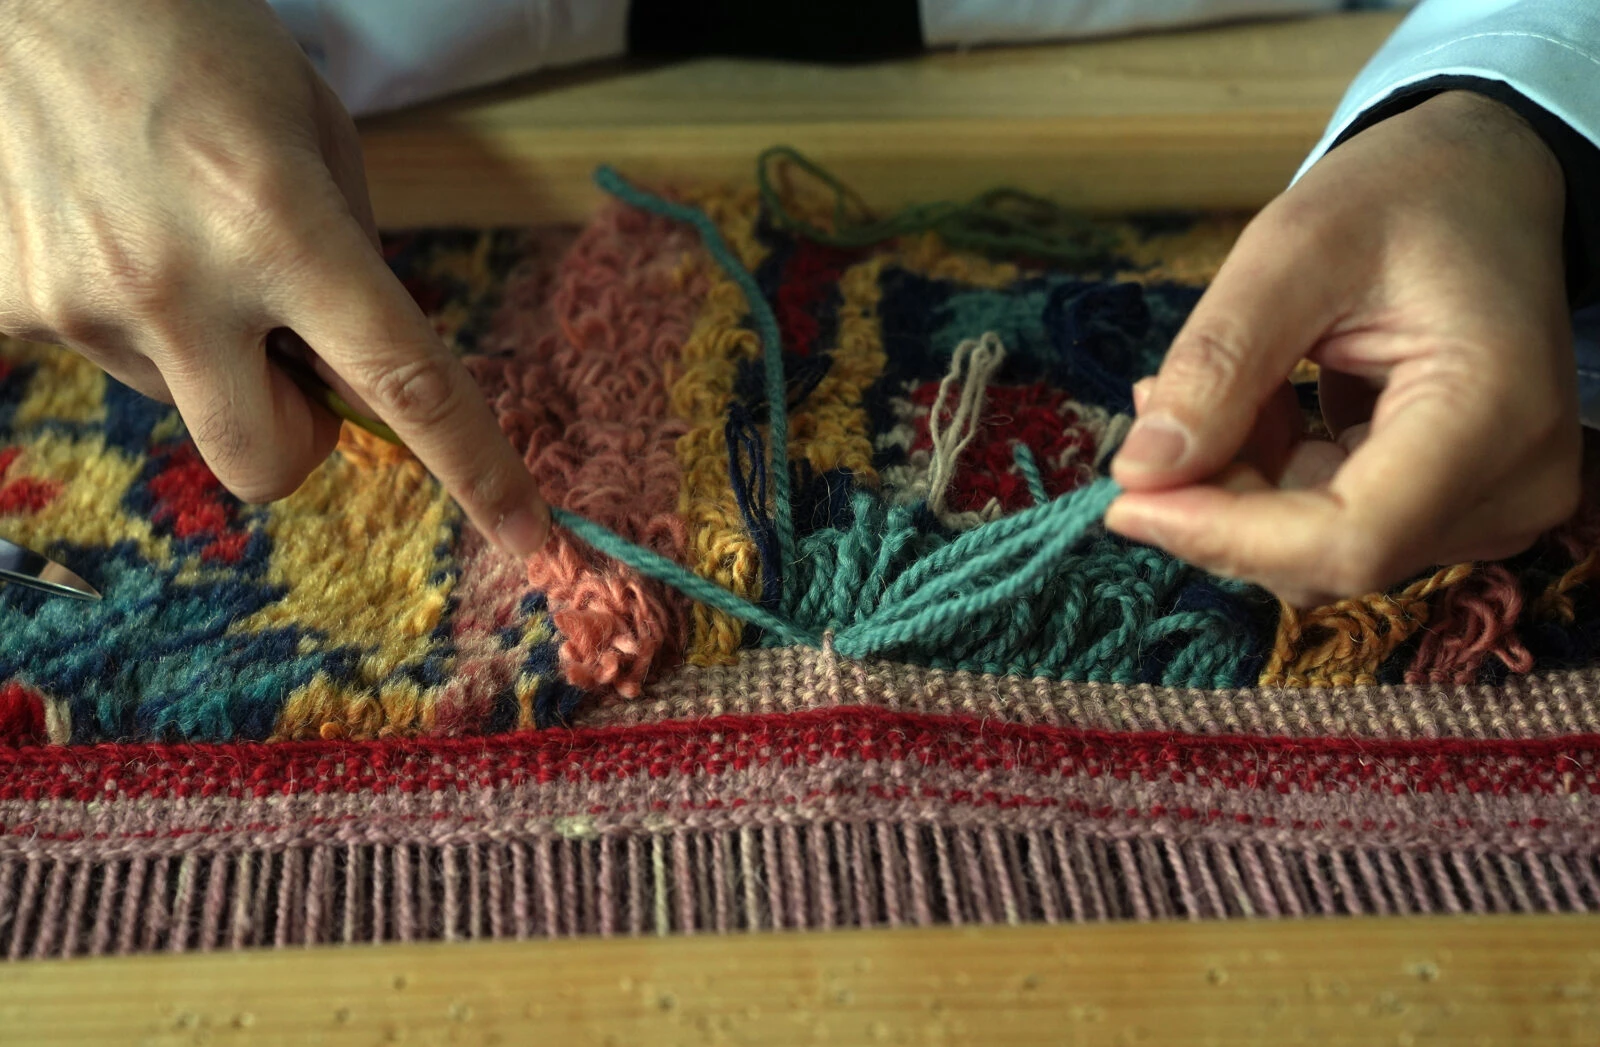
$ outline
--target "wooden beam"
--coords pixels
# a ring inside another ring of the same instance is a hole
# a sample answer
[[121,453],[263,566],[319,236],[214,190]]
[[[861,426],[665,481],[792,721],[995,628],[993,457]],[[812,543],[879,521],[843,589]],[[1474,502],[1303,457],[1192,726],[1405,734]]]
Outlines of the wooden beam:
[[837,171],[870,201],[885,206],[970,195],[999,183],[1017,184],[1087,209],[1254,208],[1279,192],[1319,136],[1347,84],[1396,24],[1394,14],[1344,15],[1058,46],[943,53],[892,63],[836,67],[770,62],[711,60],[647,68],[616,66],[548,76],[366,123],[363,138],[376,212],[385,226],[514,224],[587,218],[599,197],[589,182],[594,167],[606,161],[641,179],[749,180],[758,151],[777,142],[794,145]]
[[23,1044],[250,1044],[500,1043],[505,1045],[880,1044],[1272,1045],[1317,1044],[1593,1044],[1600,1025],[1600,917],[1372,918],[886,931],[371,947],[0,964],[0,1042]]

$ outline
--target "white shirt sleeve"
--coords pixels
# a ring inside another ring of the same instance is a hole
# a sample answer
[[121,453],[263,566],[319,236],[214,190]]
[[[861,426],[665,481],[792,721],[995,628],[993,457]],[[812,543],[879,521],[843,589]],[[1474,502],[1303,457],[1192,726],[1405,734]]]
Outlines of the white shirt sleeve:
[[270,0],[277,13],[352,115],[364,115],[503,80],[540,69],[617,56],[625,53],[628,0]]
[[1600,144],[1600,3],[1595,0],[1423,0],[1358,76],[1340,104],[1324,136],[1296,176],[1296,180],[1323,155],[1349,126],[1401,88],[1438,76],[1465,75],[1504,82],[1596,144]]
[[928,47],[959,47],[1065,39],[1195,25],[1225,20],[1333,12],[1353,6],[1348,0],[1120,0],[919,0],[924,40]]

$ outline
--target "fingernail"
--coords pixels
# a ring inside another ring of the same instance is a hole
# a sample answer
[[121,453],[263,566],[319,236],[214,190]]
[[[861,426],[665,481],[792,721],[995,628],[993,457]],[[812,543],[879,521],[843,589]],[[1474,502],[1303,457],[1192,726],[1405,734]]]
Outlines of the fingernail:
[[1132,385],[1132,396],[1136,414],[1142,412],[1145,404],[1154,388],[1155,376],[1147,376]]
[[550,525],[548,510],[529,507],[514,511],[503,518],[496,528],[495,539],[498,545],[509,554],[522,558],[532,557],[542,549],[549,535]]
[[1116,455],[1116,461],[1124,467],[1146,470],[1159,470],[1177,467],[1187,455],[1191,441],[1187,429],[1168,415],[1149,415],[1137,420]]

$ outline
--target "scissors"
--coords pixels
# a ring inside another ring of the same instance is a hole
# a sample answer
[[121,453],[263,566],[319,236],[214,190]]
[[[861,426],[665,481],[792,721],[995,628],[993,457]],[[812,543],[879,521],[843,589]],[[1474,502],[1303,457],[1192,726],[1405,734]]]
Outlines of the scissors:
[[0,583],[17,584],[53,595],[88,601],[97,601],[102,598],[100,593],[71,570],[42,555],[0,538]]

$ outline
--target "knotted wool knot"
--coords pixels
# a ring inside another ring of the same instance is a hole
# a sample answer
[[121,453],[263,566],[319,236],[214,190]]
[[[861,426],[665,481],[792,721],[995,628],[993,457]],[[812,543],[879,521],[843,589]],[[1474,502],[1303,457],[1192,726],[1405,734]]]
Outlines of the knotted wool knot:
[[1303,611],[1283,602],[1276,643],[1259,682],[1262,687],[1350,687],[1375,685],[1379,667],[1398,647],[1429,622],[1429,598],[1471,577],[1474,564],[1463,563],[1444,567],[1395,593],[1379,592]]

